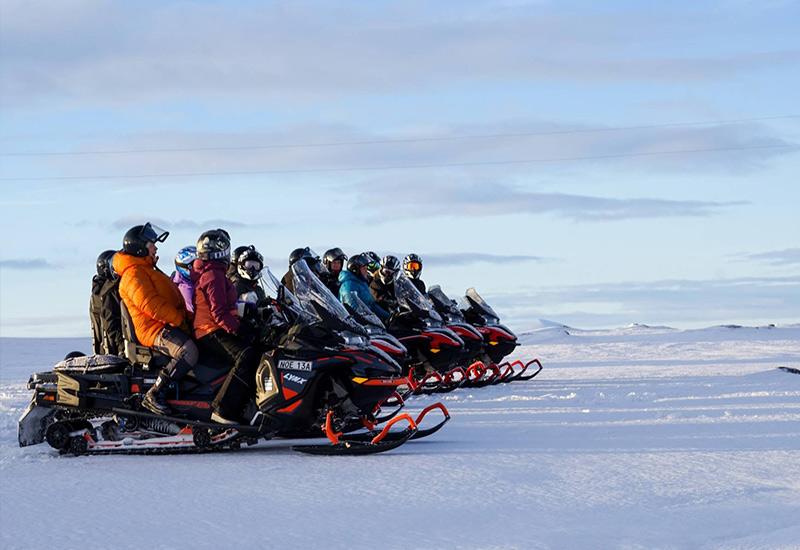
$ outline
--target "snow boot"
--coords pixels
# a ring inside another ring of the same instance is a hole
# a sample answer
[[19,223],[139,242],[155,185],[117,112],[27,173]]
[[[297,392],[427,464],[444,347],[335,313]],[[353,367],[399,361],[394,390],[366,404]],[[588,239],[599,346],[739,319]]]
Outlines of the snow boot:
[[146,394],[142,402],[143,406],[154,413],[162,415],[168,415],[172,412],[166,401],[166,392],[170,382],[170,378],[163,370],[159,375],[156,381]]

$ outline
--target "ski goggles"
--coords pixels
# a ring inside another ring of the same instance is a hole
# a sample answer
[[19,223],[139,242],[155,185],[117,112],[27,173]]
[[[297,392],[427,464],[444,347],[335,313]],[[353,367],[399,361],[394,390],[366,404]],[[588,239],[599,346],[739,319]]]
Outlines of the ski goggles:
[[411,271],[419,271],[423,268],[421,262],[415,261],[411,261],[406,264],[406,270]]
[[394,277],[397,272],[397,270],[392,269],[383,267],[385,268],[381,268],[380,272],[383,277],[387,279],[392,278]]
[[373,272],[377,271],[381,268],[379,263],[374,261],[370,261],[367,265],[367,267],[368,271]]

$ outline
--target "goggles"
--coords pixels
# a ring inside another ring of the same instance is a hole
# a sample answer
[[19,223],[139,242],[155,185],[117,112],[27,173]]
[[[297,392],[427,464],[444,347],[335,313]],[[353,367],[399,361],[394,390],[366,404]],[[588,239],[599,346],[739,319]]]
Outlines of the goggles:
[[421,262],[415,261],[411,261],[406,264],[406,270],[411,271],[419,271],[423,268]]
[[374,261],[369,261],[371,262],[367,264],[367,267],[368,271],[373,272],[377,271],[381,268],[379,263]]

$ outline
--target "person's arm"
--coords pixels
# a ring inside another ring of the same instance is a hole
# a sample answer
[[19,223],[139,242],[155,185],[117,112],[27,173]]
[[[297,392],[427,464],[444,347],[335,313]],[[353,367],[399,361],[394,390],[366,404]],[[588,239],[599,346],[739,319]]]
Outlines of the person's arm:
[[148,316],[157,321],[177,327],[184,323],[185,314],[172,305],[164,296],[160,295],[146,273],[138,273],[133,270],[129,270],[131,279],[128,284],[120,284],[120,295],[125,302],[131,304]]
[[210,272],[204,274],[200,280],[200,284],[204,288],[209,306],[211,316],[215,323],[229,333],[234,334],[239,330],[240,324],[240,319],[231,313],[231,306],[228,302],[228,295],[226,285],[226,278],[219,276],[215,276]]

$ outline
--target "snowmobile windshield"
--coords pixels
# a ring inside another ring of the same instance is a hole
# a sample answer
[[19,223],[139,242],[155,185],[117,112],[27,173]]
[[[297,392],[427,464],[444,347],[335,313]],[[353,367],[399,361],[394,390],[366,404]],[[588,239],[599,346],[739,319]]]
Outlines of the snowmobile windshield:
[[169,232],[149,222],[147,222],[142,228],[140,232],[140,238],[146,242],[164,242],[168,236]]
[[469,305],[473,306],[479,314],[493,319],[499,322],[499,316],[492,308],[478,293],[475,289],[471,287],[466,292],[465,297]]
[[265,290],[269,295],[277,299],[283,293],[283,305],[292,311],[292,312],[298,319],[298,321],[304,324],[312,324],[318,320],[316,315],[305,307],[295,295],[284,286],[275,276],[268,267],[265,267],[266,276],[261,279]]
[[346,301],[353,311],[354,315],[361,324],[381,329],[381,331],[385,331],[385,327],[378,316],[364,303],[355,291],[352,291]]
[[428,296],[434,304],[436,308],[445,318],[449,322],[464,322],[464,315],[459,309],[457,303],[451,299],[444,293],[439,285],[433,285],[428,291]]
[[404,273],[399,273],[395,282],[395,294],[398,304],[415,313],[429,318],[433,321],[441,323],[443,319],[436,310],[434,305],[429,298],[421,293],[414,285]]
[[310,267],[304,262],[296,262],[291,268],[295,283],[295,292],[299,300],[305,304],[307,310],[313,311],[320,321],[334,330],[339,331],[350,332],[360,336],[366,335],[365,329],[353,319],[342,304],[312,271]]

